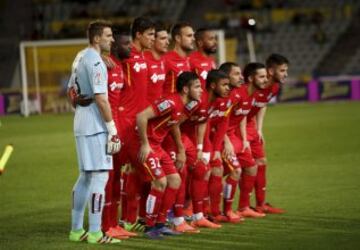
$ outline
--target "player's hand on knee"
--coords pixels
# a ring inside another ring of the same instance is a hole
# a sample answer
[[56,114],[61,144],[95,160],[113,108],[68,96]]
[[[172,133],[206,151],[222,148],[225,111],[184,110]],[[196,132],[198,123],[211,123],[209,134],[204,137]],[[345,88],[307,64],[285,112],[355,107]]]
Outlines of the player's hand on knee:
[[118,136],[116,127],[114,122],[113,120],[109,122],[106,122],[106,126],[108,131],[107,152],[109,154],[114,154],[120,151],[121,146],[121,142]]
[[250,151],[250,145],[249,141],[245,140],[243,142],[243,147],[241,152],[243,152],[241,153],[245,152],[246,149],[249,149]]
[[181,170],[184,166],[186,161],[186,155],[185,151],[180,151],[177,153],[175,165],[177,168],[177,169]]
[[139,155],[138,153],[139,160],[141,163],[145,163],[147,158],[148,158],[148,156],[152,150],[149,144],[148,143],[146,144],[142,144],[140,148]]

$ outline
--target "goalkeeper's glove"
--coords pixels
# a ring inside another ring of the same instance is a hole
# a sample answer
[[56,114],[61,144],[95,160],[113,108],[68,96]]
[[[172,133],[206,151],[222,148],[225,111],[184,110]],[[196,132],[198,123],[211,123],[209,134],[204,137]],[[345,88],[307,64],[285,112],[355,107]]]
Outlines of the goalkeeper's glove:
[[106,122],[106,126],[108,131],[108,137],[107,146],[106,148],[107,154],[114,154],[120,151],[121,146],[121,142],[118,136],[116,127],[114,122],[113,120],[109,122]]

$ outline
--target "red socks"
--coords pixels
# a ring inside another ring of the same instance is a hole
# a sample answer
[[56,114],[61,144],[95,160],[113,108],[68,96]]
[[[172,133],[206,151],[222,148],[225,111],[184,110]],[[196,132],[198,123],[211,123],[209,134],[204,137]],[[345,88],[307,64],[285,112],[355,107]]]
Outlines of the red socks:
[[211,206],[211,212],[213,216],[216,216],[220,214],[220,207],[222,192],[222,178],[221,176],[217,176],[211,175],[210,179],[209,180],[209,191]]
[[162,202],[158,217],[157,222],[161,223],[165,223],[166,221],[167,213],[170,208],[174,205],[177,194],[179,189],[175,189],[168,186],[165,190],[162,200]]
[[258,165],[258,169],[255,183],[255,187],[256,199],[257,206],[261,206],[264,205],[265,201],[266,187],[266,165]]
[[198,213],[203,212],[203,201],[205,196],[207,196],[207,194],[205,193],[207,189],[208,181],[204,180],[200,180],[193,178],[191,184],[191,195],[193,208],[193,212],[194,214]]
[[252,176],[247,174],[244,172],[243,171],[240,181],[240,196],[239,201],[238,210],[240,210],[246,207],[249,207],[250,205],[250,197],[251,193],[253,190],[255,182],[256,176]]
[[156,226],[155,225],[158,215],[159,211],[161,205],[164,192],[152,188],[147,198],[146,205],[146,225],[150,227]]
[[232,210],[232,206],[235,193],[238,182],[239,181],[232,179],[229,175],[226,179],[224,187],[224,200],[223,204],[224,208],[224,211],[225,215],[228,211]]

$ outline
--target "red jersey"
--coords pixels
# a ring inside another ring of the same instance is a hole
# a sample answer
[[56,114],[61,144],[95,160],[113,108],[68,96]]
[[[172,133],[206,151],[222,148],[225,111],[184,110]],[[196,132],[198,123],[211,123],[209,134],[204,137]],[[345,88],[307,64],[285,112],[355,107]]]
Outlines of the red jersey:
[[192,101],[185,105],[183,103],[181,97],[177,92],[164,98],[156,100],[152,105],[152,107],[156,115],[157,116],[148,121],[148,126],[147,133],[150,144],[161,144],[164,139],[170,130],[172,126],[178,123],[183,117],[188,117],[195,111],[197,107],[197,101]]
[[143,110],[143,109],[147,107],[146,94],[148,82],[148,70],[146,62],[142,52],[141,51],[137,51],[135,47],[131,45],[130,57],[124,60],[123,65],[124,74],[126,83],[126,86],[122,92],[120,103],[120,114],[127,117],[135,118],[136,114]]
[[233,106],[229,120],[228,134],[234,133],[236,132],[240,132],[240,123],[243,119],[245,117],[248,115],[254,103],[254,98],[252,94],[251,97],[248,93],[248,84],[242,84],[241,86],[236,88],[232,89],[230,99],[232,100]]
[[232,107],[232,103],[230,98],[217,98],[214,102],[210,103],[208,111],[208,126],[207,130],[210,134],[213,148],[214,151],[221,151],[223,144],[224,137],[226,133],[228,126],[228,122],[230,114]]
[[164,96],[175,93],[176,91],[176,82],[177,78],[182,72],[187,71],[191,71],[190,67],[189,58],[187,57],[181,57],[178,53],[174,51],[170,51],[165,54],[163,58],[164,58],[166,74],[164,86],[163,91]]
[[120,98],[121,92],[125,85],[123,71],[121,63],[115,56],[111,55],[110,54],[111,59],[115,62],[115,66],[114,67],[110,69],[110,68],[107,69],[108,73],[108,97],[111,108],[113,119],[117,127],[119,127],[119,112]]
[[148,69],[148,78],[147,97],[148,103],[152,103],[157,99],[161,98],[163,95],[163,88],[165,80],[165,66],[164,61],[162,58],[158,60],[153,55],[151,51],[145,51],[144,53],[144,57],[145,57]]
[[215,61],[213,57],[206,56],[201,53],[198,51],[194,51],[189,55],[189,59],[191,70],[196,73],[199,77],[201,83],[202,89],[206,89],[206,82],[207,76],[209,71],[216,68],[216,66]]
[[270,86],[269,87],[264,89],[256,90],[253,96],[254,96],[254,103],[249,114],[248,115],[248,122],[258,113],[260,109],[266,106],[271,99],[279,93],[280,87],[279,83],[275,83]]

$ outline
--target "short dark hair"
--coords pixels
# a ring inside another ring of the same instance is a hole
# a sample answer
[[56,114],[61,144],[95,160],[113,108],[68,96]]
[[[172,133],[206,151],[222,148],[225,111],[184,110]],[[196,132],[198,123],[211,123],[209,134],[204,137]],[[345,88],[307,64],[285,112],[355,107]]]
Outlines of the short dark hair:
[[186,27],[192,27],[190,23],[188,22],[181,22],[174,24],[171,30],[171,36],[174,41],[176,36],[181,34],[181,29],[182,29]]
[[266,67],[269,68],[274,67],[272,66],[277,66],[285,64],[289,64],[289,60],[284,56],[283,55],[274,53],[275,54],[271,54],[266,60]]
[[131,35],[134,40],[137,32],[141,33],[141,34],[145,32],[146,30],[150,29],[155,28],[155,23],[148,17],[141,16],[143,17],[138,17],[133,20],[131,27]]
[[222,64],[221,64],[219,68],[219,70],[223,71],[224,72],[228,75],[229,75],[232,69],[232,67],[240,67],[237,63],[233,62],[226,62]]
[[201,41],[204,35],[204,33],[209,32],[214,30],[208,27],[203,27],[198,29],[197,29],[194,35],[195,39],[196,42],[200,41],[200,39]]
[[198,75],[196,73],[188,71],[185,71],[180,74],[177,79],[176,88],[177,92],[181,92],[185,86],[190,87],[191,85],[194,80],[199,79]]
[[243,74],[245,82],[247,82],[249,81],[249,77],[255,75],[257,71],[257,70],[261,69],[265,69],[266,68],[264,64],[262,63],[254,62],[252,63],[248,63],[245,67],[243,71]]
[[155,36],[156,38],[156,34],[159,32],[164,31],[168,31],[166,26],[163,22],[159,21],[155,23]]
[[229,79],[229,76],[224,71],[215,69],[216,70],[213,70],[209,71],[207,76],[206,83],[206,88],[209,89],[212,82],[213,83],[217,83],[222,79]]
[[89,23],[87,30],[87,36],[90,44],[93,44],[94,38],[96,36],[101,36],[103,33],[104,28],[111,28],[112,26],[111,22],[104,20],[99,19]]
[[124,36],[128,36],[130,35],[130,31],[128,27],[118,26],[114,26],[116,25],[112,26],[113,36],[115,41],[119,39],[119,38]]

